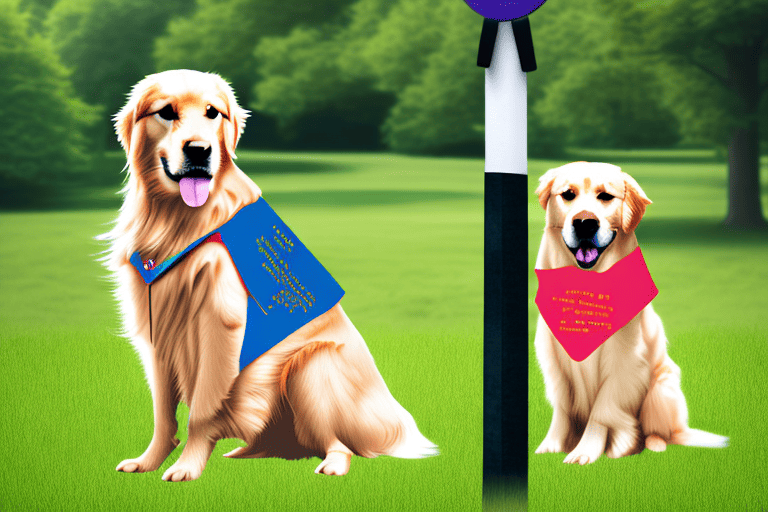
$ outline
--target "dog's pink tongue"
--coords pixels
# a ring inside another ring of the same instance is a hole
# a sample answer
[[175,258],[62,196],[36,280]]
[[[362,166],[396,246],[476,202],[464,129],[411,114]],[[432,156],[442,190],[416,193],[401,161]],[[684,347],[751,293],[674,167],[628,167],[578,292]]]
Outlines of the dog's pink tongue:
[[187,205],[193,207],[198,207],[202,205],[206,202],[209,195],[209,191],[210,179],[204,178],[182,178],[179,183],[182,198]]
[[595,260],[598,256],[598,252],[597,248],[590,248],[585,251],[580,247],[577,251],[576,255],[576,259],[580,262],[585,263],[590,263]]

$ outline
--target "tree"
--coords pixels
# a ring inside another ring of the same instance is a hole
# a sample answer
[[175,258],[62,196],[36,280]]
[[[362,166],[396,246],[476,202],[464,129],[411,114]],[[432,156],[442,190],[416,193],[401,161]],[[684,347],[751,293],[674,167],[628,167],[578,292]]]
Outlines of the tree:
[[174,18],[168,26],[166,33],[156,40],[154,54],[157,69],[189,68],[204,71],[215,71],[230,80],[244,106],[251,103],[250,95],[256,76],[257,62],[253,52],[261,37],[287,35],[295,25],[319,25],[334,19],[351,0],[325,0],[313,2],[296,2],[280,0],[197,0],[194,10],[187,15]]
[[552,10],[545,4],[532,19],[535,24],[534,41],[541,70],[529,75],[530,109],[534,122],[541,122],[543,129],[552,131],[567,144],[585,147],[669,147],[679,140],[679,124],[668,106],[664,90],[653,68],[647,68],[644,61],[624,51],[616,37],[616,22],[601,2],[590,0],[572,0]]
[[313,148],[338,148],[377,149],[381,148],[379,127],[392,103],[392,95],[375,91],[370,78],[364,75],[347,75],[340,68],[346,39],[335,24],[320,29],[297,26],[286,37],[267,37],[262,39],[254,53],[259,63],[258,74],[261,78],[254,87],[253,109],[278,119],[278,127],[284,138],[291,141],[294,147]]
[[[360,131],[379,137],[379,126],[389,147],[404,152],[465,152],[471,148],[477,155],[482,153],[482,132],[476,128],[483,125],[483,72],[474,65],[482,20],[461,3],[450,0],[357,0],[339,22],[319,28],[296,28],[286,37],[264,38],[255,53],[261,79],[253,90],[257,100],[255,107],[279,118],[283,126],[305,126],[308,119],[317,122],[322,114],[324,128],[341,129],[357,121]],[[333,122],[340,117],[345,118],[343,123]]]
[[170,0],[162,3],[151,0],[59,0],[51,9],[46,23],[49,35],[64,64],[73,69],[72,80],[78,94],[86,101],[104,106],[105,114],[101,120],[101,143],[117,146],[110,119],[123,105],[132,86],[147,75],[155,71],[151,54],[154,37],[163,31],[171,15],[179,12],[186,3],[182,0]]
[[612,9],[620,24],[620,34],[625,45],[640,54],[656,57],[657,61],[673,68],[683,85],[696,84],[695,89],[676,92],[682,109],[704,111],[711,114],[708,119],[699,113],[699,131],[728,146],[728,213],[724,224],[733,228],[766,228],[760,201],[759,165],[760,145],[760,121],[766,114],[765,90],[768,85],[768,71],[765,66],[768,55],[764,50],[768,37],[768,0],[748,0],[733,2],[719,2],[715,0],[658,0],[651,2],[637,2],[626,0],[615,0]]
[[0,112],[0,155],[0,185],[3,189],[49,183],[61,183],[77,173],[89,170],[88,142],[83,135],[99,112],[76,98],[66,69],[60,62],[50,42],[38,34],[30,33],[29,16],[20,14],[18,0],[0,0]]
[[[401,80],[406,85],[398,90],[397,101],[383,127],[385,139],[390,147],[395,151],[482,155],[484,146],[484,137],[482,128],[484,121],[484,72],[476,66],[477,48],[482,19],[472,14],[462,2],[443,1],[437,10],[422,11],[426,19],[421,20],[423,25],[432,27],[434,34],[428,34],[431,43],[406,49],[416,54],[412,59],[417,60],[416,67],[411,71],[414,76],[411,80]],[[380,78],[382,85],[391,82],[392,72]],[[425,52],[425,47],[432,51]]]
[[564,131],[568,144],[583,147],[629,148],[634,147],[669,147],[680,141],[679,124],[673,113],[664,106],[664,92],[654,73],[625,58],[616,58],[608,60],[582,61],[571,66],[559,77],[547,85],[545,96],[536,105],[536,112],[547,126]]

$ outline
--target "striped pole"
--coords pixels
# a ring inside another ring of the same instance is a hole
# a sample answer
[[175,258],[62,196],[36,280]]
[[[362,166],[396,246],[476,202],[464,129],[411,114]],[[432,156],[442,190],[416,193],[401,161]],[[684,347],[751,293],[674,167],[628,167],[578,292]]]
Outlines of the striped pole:
[[484,20],[477,65],[485,68],[485,191],[484,312],[484,438],[483,459],[484,481],[491,477],[514,477],[527,479],[528,424],[528,300],[527,131],[527,73],[536,69],[529,20],[526,16],[510,21]]

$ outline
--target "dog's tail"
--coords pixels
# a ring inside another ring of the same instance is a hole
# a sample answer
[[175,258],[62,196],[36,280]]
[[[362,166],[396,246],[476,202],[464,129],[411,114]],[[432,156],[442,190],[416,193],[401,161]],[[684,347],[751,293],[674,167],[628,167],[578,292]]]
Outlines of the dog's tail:
[[672,434],[669,444],[675,444],[679,445],[712,448],[726,448],[729,444],[729,438],[700,430],[689,428],[680,432],[676,432]]
[[398,442],[389,449],[386,454],[393,457],[411,459],[422,458],[439,455],[439,451],[438,447],[430,441],[419,431],[413,418],[405,409],[400,406],[399,417],[402,429],[402,434]]

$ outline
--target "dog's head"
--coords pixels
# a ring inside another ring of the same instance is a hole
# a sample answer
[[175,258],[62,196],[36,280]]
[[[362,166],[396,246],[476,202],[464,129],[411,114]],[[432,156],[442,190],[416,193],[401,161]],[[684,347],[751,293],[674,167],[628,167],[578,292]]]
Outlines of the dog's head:
[[546,211],[546,228],[561,229],[562,239],[580,268],[587,269],[594,267],[603,253],[619,235],[632,233],[644,214],[647,205],[652,203],[635,180],[616,166],[603,163],[574,162],[548,171],[541,177],[536,193],[542,206]]
[[234,157],[234,152],[249,113],[238,106],[233,92],[229,85],[218,75],[188,70],[173,70],[147,76],[134,87],[127,103],[114,118],[117,135],[128,157],[129,169],[147,188],[148,194],[180,195],[187,205],[197,207],[206,202],[210,188],[215,186],[219,173],[225,172]]

